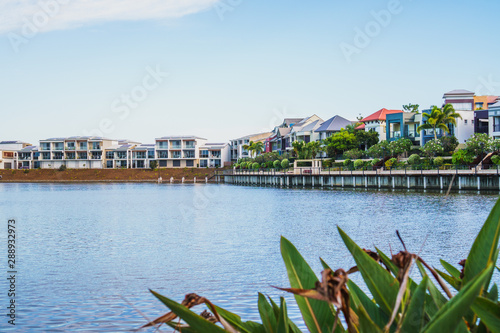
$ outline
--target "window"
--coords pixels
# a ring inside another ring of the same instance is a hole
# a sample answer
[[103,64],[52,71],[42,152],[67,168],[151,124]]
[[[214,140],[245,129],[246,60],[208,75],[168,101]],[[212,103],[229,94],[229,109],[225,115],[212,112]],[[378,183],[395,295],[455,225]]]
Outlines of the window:
[[200,160],[200,167],[207,167],[208,165],[207,160]]
[[98,142],[93,142],[92,145],[92,149],[95,150],[99,150],[100,148],[100,143]]
[[180,160],[174,160],[173,163],[173,167],[180,167]]
[[106,163],[106,167],[109,168],[113,168],[113,161],[107,161]]
[[187,160],[186,163],[186,167],[193,167],[194,165],[194,161],[192,160]]
[[152,150],[148,150],[148,159],[154,159],[154,150],[150,149]]
[[468,122],[466,118],[464,121],[464,124],[467,124]]
[[204,150],[200,151],[200,158],[208,158],[209,155],[208,150]]
[[112,151],[107,151],[106,154],[106,159],[113,159],[114,157],[114,152]]
[[472,110],[472,103],[451,103],[453,107],[456,111],[465,110]]
[[159,162],[159,166],[162,167],[167,167],[167,161],[165,160],[160,160]]

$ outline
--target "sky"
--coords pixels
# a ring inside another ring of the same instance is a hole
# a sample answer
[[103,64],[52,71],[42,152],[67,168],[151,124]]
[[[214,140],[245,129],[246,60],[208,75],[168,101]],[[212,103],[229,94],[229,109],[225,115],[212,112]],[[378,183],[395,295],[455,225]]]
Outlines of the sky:
[[36,144],[39,140],[54,137],[93,135],[151,143],[158,137],[174,135],[195,135],[213,142],[224,142],[247,135],[271,130],[286,117],[304,117],[316,114],[325,120],[337,114],[352,120],[360,115],[366,116],[382,108],[397,109],[408,103],[419,104],[421,109],[441,104],[443,93],[455,89],[468,89],[479,95],[500,95],[500,45],[498,41],[500,2],[492,0],[463,1],[391,0],[348,1],[178,0],[0,0],[0,109],[1,119],[0,140],[20,140]]

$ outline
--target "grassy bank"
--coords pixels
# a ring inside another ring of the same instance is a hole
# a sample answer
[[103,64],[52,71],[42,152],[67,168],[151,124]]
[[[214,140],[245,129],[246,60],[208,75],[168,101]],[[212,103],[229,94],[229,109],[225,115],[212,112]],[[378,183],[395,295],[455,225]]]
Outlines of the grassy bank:
[[204,181],[205,177],[209,177],[214,174],[215,169],[181,168],[172,168],[168,169],[153,170],[148,169],[69,169],[62,171],[50,169],[18,170],[0,170],[0,174],[2,178],[0,182],[156,182],[160,175],[164,182],[168,182],[172,176],[175,182],[180,182],[183,176],[186,182],[192,182],[195,176],[198,182]]

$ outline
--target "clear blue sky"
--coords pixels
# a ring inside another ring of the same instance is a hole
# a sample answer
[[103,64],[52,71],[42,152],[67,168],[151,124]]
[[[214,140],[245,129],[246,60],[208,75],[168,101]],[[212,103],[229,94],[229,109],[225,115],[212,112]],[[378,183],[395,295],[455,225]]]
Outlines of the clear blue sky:
[[[479,93],[500,95],[500,77],[498,31],[499,1],[393,1],[320,1],[206,0],[162,1],[76,0],[66,5],[67,0],[45,0],[59,3],[45,14],[34,0],[5,0],[0,6],[0,77],[2,126],[0,140],[18,139],[38,144],[39,139],[57,136],[85,135],[100,130],[106,137],[130,139],[148,143],[161,136],[194,134],[215,141],[222,141],[270,129],[284,117],[318,115],[325,119],[337,114],[353,119],[360,114],[365,116],[383,107],[400,109],[403,104],[418,103],[423,108],[442,103],[442,93],[454,89],[468,89]],[[157,70],[170,74],[155,81],[148,73]],[[358,30],[369,31],[368,40],[356,35]],[[133,92],[136,97],[127,103],[122,97]],[[373,13],[384,13],[377,22]],[[38,30],[34,33],[29,29],[30,23]],[[346,58],[346,49],[353,53]]]

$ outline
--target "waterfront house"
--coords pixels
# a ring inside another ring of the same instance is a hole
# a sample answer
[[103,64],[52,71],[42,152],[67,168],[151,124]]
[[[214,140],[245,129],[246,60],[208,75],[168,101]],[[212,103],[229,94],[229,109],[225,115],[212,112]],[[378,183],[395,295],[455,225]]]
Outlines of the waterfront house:
[[282,124],[275,127],[270,137],[266,139],[265,144],[265,152],[277,152],[280,156],[287,150],[286,148],[290,146],[290,136],[288,135],[294,125],[300,122],[306,118],[285,118]]
[[456,137],[459,143],[463,143],[474,134],[474,121],[475,109],[474,92],[462,89],[458,89],[445,93],[443,96],[444,102],[443,106],[447,104],[451,104],[456,112],[461,115],[462,119],[456,119],[457,126],[449,124],[450,129]]
[[341,131],[339,130],[344,129],[348,126],[356,123],[337,115],[323,122],[315,131],[318,135],[318,140],[323,140],[331,136],[335,133]]
[[16,141],[0,141],[0,169],[17,169],[22,168],[22,163],[19,162],[18,157],[18,151],[27,147],[31,144],[21,141],[14,140]]
[[193,167],[197,167],[199,163],[199,147],[204,145],[206,143],[206,139],[195,136],[166,136],[156,139],[155,148],[156,155],[155,157],[158,162],[158,167],[162,168]]
[[117,143],[117,141],[100,137],[76,136],[64,138],[52,138],[40,140],[39,153],[40,151],[39,162],[40,169],[56,169],[63,165],[68,168],[77,169],[88,168],[99,169],[104,167],[103,153],[105,149]]
[[474,96],[474,133],[482,133],[489,134],[489,108],[493,105],[499,100],[499,96],[484,95],[486,96]]
[[490,137],[492,137],[495,139],[500,138],[500,101],[499,101],[494,104],[490,105],[488,110],[489,122],[489,130],[488,132]]
[[266,139],[268,139],[272,134],[272,132],[265,132],[261,133],[249,135],[236,139],[231,140],[230,153],[231,161],[234,162],[242,158],[251,157],[247,149],[243,147],[251,142],[249,141],[256,142],[261,142],[265,143]]
[[220,167],[227,166],[231,164],[230,147],[228,143],[205,143],[199,150],[199,167],[206,167],[215,168]]
[[138,169],[150,168],[151,162],[155,160],[155,144],[139,144],[130,149],[131,162],[130,165],[131,168],[140,168]]
[[388,114],[403,113],[403,110],[390,110],[383,108],[374,113],[360,120],[363,124],[355,128],[357,129],[363,129],[366,131],[374,131],[378,132],[380,141],[387,139],[386,117]]
[[393,141],[397,140],[401,138],[406,138],[411,140],[414,145],[421,146],[421,133],[417,133],[417,127],[421,125],[422,121],[422,114],[410,112],[400,112],[394,113],[386,114],[386,127],[387,127],[385,140],[389,141]]
[[40,155],[39,150],[37,146],[30,145],[18,150],[17,152],[18,158],[18,164],[19,168],[26,169],[35,169],[40,168],[39,155]]

